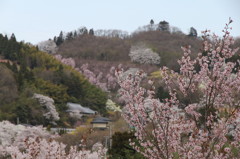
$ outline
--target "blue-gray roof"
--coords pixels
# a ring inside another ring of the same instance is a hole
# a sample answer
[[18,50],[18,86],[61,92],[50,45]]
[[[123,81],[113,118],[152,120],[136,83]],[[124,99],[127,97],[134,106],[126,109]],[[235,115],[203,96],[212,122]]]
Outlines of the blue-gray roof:
[[84,107],[79,104],[75,103],[67,103],[68,108],[67,112],[76,111],[76,110],[82,112],[82,113],[91,114],[96,114],[94,113],[96,112],[91,109],[87,107]]
[[97,117],[96,119],[95,117],[91,123],[107,123],[111,121],[109,118],[103,117]]

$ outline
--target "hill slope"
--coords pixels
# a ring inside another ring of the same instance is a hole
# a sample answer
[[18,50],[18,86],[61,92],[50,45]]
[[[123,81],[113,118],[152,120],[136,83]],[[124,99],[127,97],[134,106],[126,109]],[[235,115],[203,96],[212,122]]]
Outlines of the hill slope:
[[62,55],[66,57],[73,57],[78,61],[80,60],[82,64],[85,61],[103,61],[107,63],[110,62],[122,63],[120,62],[131,64],[131,61],[129,55],[131,47],[140,43],[144,44],[155,52],[159,54],[161,61],[160,66],[167,66],[177,71],[176,60],[182,55],[181,46],[190,45],[192,46],[193,51],[197,53],[201,47],[199,39],[194,37],[190,37],[181,33],[173,33],[162,31],[156,30],[154,31],[147,31],[135,33],[130,36],[123,38],[116,37],[98,36],[91,35],[87,34],[79,35],[75,38],[67,40],[60,45],[57,53]]
[[3,99],[0,104],[0,120],[8,120],[16,123],[18,118],[22,123],[29,123],[34,125],[39,124],[47,125],[52,123],[50,121],[45,119],[43,115],[44,108],[40,106],[39,102],[33,98],[33,93],[39,93],[54,99],[56,108],[60,116],[60,121],[58,121],[58,125],[63,125],[64,122],[69,122],[70,119],[68,115],[65,111],[67,102],[76,102],[89,107],[101,113],[105,113],[105,105],[107,98],[106,93],[102,92],[99,88],[89,83],[86,78],[72,68],[61,63],[52,56],[46,53],[40,51],[35,47],[29,44],[26,44],[22,42],[17,42],[13,34],[9,39],[0,34],[0,56],[2,60],[0,62],[0,72],[1,76],[0,85],[0,99]]

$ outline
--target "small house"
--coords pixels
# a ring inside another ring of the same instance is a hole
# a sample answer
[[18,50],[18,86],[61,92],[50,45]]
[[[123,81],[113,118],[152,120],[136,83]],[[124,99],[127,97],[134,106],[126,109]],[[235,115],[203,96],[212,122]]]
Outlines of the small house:
[[91,123],[93,128],[97,128],[104,129],[108,128],[111,121],[111,120],[105,117],[96,117],[96,119],[95,117]]
[[87,107],[84,107],[79,104],[75,103],[67,103],[67,108],[68,106],[67,112],[71,115],[69,116],[75,117],[80,119],[81,117],[85,115],[86,116],[88,116],[95,115],[97,112]]
[[58,134],[65,133],[70,133],[76,130],[77,129],[65,128],[50,128],[50,132],[55,133],[55,134],[58,133]]

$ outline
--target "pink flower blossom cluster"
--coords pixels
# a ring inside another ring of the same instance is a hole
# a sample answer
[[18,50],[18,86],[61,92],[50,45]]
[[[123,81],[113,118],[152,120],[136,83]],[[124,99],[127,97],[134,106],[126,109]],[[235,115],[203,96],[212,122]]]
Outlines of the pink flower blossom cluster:
[[[27,127],[20,125],[14,125],[7,121],[5,121],[0,123],[1,136],[0,140],[2,144],[0,146],[0,158],[7,158],[11,157],[13,159],[100,159],[106,156],[106,149],[102,146],[97,146],[97,149],[94,151],[84,150],[84,145],[79,145],[79,147],[82,147],[82,150],[75,146],[71,146],[69,153],[66,153],[65,148],[67,146],[54,140],[55,135],[51,135],[40,127]],[[15,133],[12,133],[8,128],[12,128],[12,131],[19,130]],[[9,133],[12,134],[10,137]],[[12,142],[8,140],[13,140]]]
[[80,67],[79,72],[82,73],[89,81],[89,82],[97,86],[102,89],[102,90],[107,92],[108,91],[107,87],[107,83],[103,82],[101,82],[101,80],[103,77],[103,73],[101,72],[97,75],[96,75],[91,71],[89,70],[89,66],[88,64],[84,64]]
[[[121,94],[126,100],[126,104],[123,113],[124,118],[134,129],[137,141],[131,141],[131,145],[139,152],[149,159],[169,159],[173,158],[190,159],[217,159],[240,158],[239,154],[234,153],[233,149],[240,149],[240,98],[237,96],[240,92],[240,71],[235,70],[236,63],[229,62],[228,59],[235,55],[238,50],[230,48],[234,41],[228,32],[231,21],[226,26],[224,31],[225,35],[221,39],[215,35],[210,36],[208,31],[204,32],[203,52],[199,53],[197,57],[192,60],[190,47],[183,47],[184,56],[179,60],[180,68],[180,73],[175,72],[165,67],[161,69],[163,76],[171,97],[162,102],[158,99],[154,99],[154,88],[152,80],[148,83],[152,86],[149,90],[141,87],[141,82],[144,77],[144,73],[140,71],[133,75],[130,74],[127,79],[121,81],[122,69],[116,72],[121,88]],[[191,102],[183,108],[179,108],[180,102],[177,94],[182,94],[185,98],[196,92],[199,92],[199,102]],[[220,111],[223,107],[231,111],[222,115]],[[197,65],[200,69],[196,70]],[[204,112],[199,111],[200,109]]]
[[63,58],[62,55],[56,54],[54,57],[58,60],[62,62],[62,63],[70,66],[74,68],[75,68],[76,64],[73,58]]
[[95,74],[94,72],[89,69],[89,65],[87,63],[82,65],[80,68],[76,67],[76,64],[74,59],[72,58],[64,58],[60,55],[56,54],[58,55],[55,55],[55,58],[62,62],[64,64],[68,65],[72,67],[76,70],[83,74],[89,81],[90,83],[95,85],[103,90],[103,91],[108,92],[108,91],[116,88],[117,86],[117,80],[115,76],[115,67],[111,67],[109,73],[104,77],[102,72],[98,73],[100,74]]
[[30,137],[34,137],[36,136],[44,138],[48,138],[51,136],[48,132],[44,130],[42,126],[36,126],[28,127],[20,124],[16,125],[11,123],[8,121],[4,121],[0,122],[0,145],[3,146],[8,146],[13,145],[21,147],[21,146],[26,138]]
[[3,148],[2,147],[2,151],[5,155],[6,156],[10,155],[12,159],[100,159],[104,157],[106,153],[106,149],[99,149],[96,151],[92,152],[88,150],[78,150],[76,146],[75,147],[71,147],[69,153],[66,153],[65,149],[66,145],[63,144],[55,141],[51,139],[48,140],[37,137],[33,138],[28,138],[25,140],[25,144],[23,148],[19,150],[19,147],[15,146],[10,146]]

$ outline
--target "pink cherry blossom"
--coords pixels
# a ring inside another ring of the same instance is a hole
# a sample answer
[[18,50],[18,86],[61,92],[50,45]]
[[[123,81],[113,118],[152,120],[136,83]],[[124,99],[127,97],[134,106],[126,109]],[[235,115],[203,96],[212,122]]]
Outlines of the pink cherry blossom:
[[[134,75],[130,75],[123,80],[122,78],[123,70],[118,70],[116,73],[121,90],[121,95],[125,100],[126,104],[123,110],[123,116],[130,126],[133,127],[137,141],[131,141],[131,145],[139,152],[147,158],[152,159],[170,159],[174,158],[189,159],[207,159],[205,158],[215,159],[240,158],[239,154],[233,154],[232,147],[240,149],[240,99],[238,95],[240,94],[240,71],[234,71],[236,63],[227,60],[237,53],[237,49],[230,48],[235,41],[228,32],[231,21],[225,26],[224,35],[221,39],[215,35],[210,36],[209,30],[203,31],[203,48],[204,52],[198,53],[198,57],[191,59],[191,46],[183,47],[182,49],[184,53],[182,57],[179,61],[180,69],[179,73],[173,71],[165,67],[161,68],[163,79],[169,91],[170,97],[163,102],[154,98],[154,87],[152,82],[149,82],[152,88],[148,89],[141,87],[141,82],[144,77],[144,73],[139,71]],[[178,94],[180,94],[184,97],[189,97],[198,91],[198,102],[191,102],[185,105],[184,108],[180,107],[181,103]],[[221,115],[221,109],[229,109],[228,113]],[[196,70],[196,66],[199,66],[200,70]],[[199,112],[201,108],[205,113]],[[229,136],[233,137],[230,140]]]

